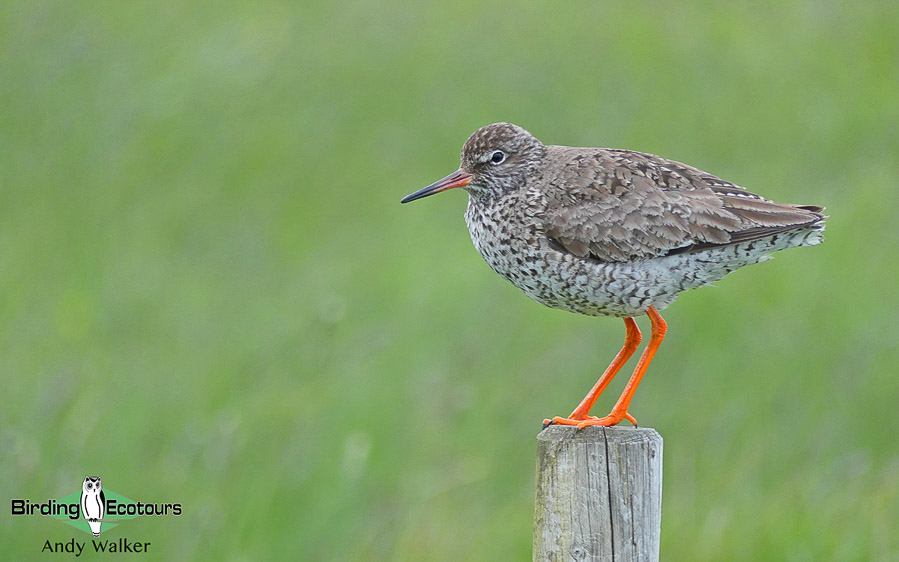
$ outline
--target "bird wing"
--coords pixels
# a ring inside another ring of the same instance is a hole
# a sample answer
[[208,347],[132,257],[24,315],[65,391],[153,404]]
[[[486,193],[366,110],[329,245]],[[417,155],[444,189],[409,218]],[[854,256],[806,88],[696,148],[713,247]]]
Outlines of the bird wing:
[[825,219],[820,207],[776,203],[693,167],[646,153],[609,149],[571,149],[552,147],[572,153],[560,155],[561,167],[549,175],[546,206],[542,216],[544,229],[552,244],[579,257],[606,262],[616,262],[646,259],[740,243],[811,225]]

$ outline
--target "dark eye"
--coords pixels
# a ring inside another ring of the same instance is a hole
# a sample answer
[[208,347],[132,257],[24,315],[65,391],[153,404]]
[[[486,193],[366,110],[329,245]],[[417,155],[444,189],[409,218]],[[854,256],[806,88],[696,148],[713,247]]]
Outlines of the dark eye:
[[504,161],[506,157],[505,152],[498,150],[493,152],[489,160],[494,164],[498,164]]

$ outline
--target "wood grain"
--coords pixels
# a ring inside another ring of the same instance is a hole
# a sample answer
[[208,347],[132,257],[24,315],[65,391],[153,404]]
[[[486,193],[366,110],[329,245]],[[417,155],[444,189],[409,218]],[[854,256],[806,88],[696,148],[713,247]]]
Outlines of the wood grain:
[[659,542],[661,523],[662,459],[662,438],[654,429],[623,427],[589,427],[579,431],[569,426],[549,426],[537,436],[537,459],[534,543],[533,560],[538,561],[657,561],[659,557]]

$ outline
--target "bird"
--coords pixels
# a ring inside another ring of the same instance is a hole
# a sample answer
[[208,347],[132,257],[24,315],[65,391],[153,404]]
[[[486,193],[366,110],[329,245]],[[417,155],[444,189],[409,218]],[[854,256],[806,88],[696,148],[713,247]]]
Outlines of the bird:
[[[544,427],[550,424],[584,427],[616,425],[625,419],[637,426],[628,409],[635,392],[667,332],[667,324],[660,314],[683,291],[714,283],[739,267],[767,260],[775,250],[820,244],[827,216],[821,206],[777,203],[695,167],[648,153],[621,149],[545,145],[523,127],[503,122],[486,125],[472,133],[463,145],[459,170],[401,199],[406,203],[459,187],[469,193],[465,221],[475,248],[493,270],[536,301],[549,307],[586,315],[624,318],[626,341],[605,372],[569,416],[544,419]],[[589,415],[594,403],[641,343],[642,336],[634,317],[649,316],[652,333],[626,386],[607,416]]]
[[84,480],[82,489],[82,493],[80,503],[83,518],[87,520],[92,533],[95,538],[100,536],[106,501],[100,477],[95,477],[87,476]]

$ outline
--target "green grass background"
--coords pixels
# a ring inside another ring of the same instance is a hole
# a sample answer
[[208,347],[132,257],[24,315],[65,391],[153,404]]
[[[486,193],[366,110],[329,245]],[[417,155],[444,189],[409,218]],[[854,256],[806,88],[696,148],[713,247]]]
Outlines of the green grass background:
[[[630,411],[665,437],[662,555],[663,560],[899,560],[899,258],[899,5],[895,2],[750,2],[381,3],[357,1],[253,3],[5,2],[0,10],[0,485],[2,498],[56,499],[77,490],[86,474],[102,476],[105,487],[140,501],[183,503],[182,517],[129,520],[103,538],[151,541],[148,559],[525,560],[531,549],[535,436],[543,417],[570,412],[610,360],[624,338],[621,320],[582,317],[538,306],[491,272],[472,248],[462,218],[466,198],[460,190],[402,207],[399,198],[457,168],[461,143],[480,125],[502,120],[520,123],[547,143],[632,148],[686,161],[779,201],[826,205],[831,215],[825,245],[791,251],[681,298],[667,311],[669,334]],[[0,518],[0,544],[11,559],[37,558],[44,540],[69,540],[72,530],[51,520]],[[596,407],[602,415],[623,386],[623,376]]]

